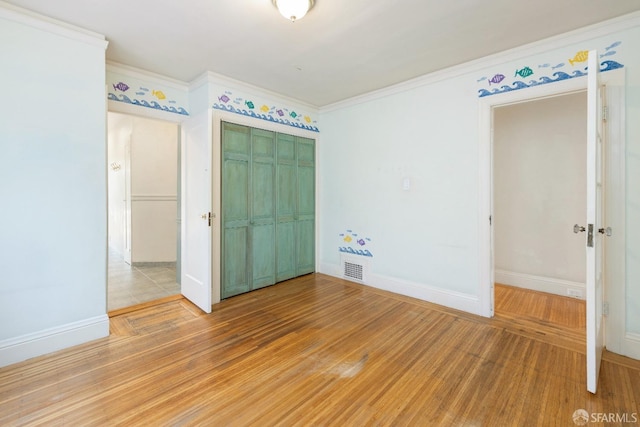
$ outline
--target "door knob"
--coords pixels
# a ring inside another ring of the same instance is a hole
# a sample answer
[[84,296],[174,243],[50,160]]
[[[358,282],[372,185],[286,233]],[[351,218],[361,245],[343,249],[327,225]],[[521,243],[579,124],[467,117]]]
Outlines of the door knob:
[[598,232],[602,234],[606,234],[606,236],[610,236],[612,235],[612,231],[611,227],[606,227],[608,228],[602,228],[598,229]]
[[573,232],[577,234],[577,233],[586,231],[585,230],[585,227],[581,226],[580,226],[577,224],[575,224],[573,228]]

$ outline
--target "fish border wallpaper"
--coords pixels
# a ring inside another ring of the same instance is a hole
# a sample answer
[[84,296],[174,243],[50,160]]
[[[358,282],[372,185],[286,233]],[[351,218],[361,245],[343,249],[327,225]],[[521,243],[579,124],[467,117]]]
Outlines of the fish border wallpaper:
[[[588,60],[588,50],[579,50],[572,58],[564,60],[546,61],[534,68],[529,65],[523,65],[508,72],[504,69],[496,73],[491,77],[483,76],[476,80],[479,86],[483,86],[478,89],[478,97],[485,97],[540,85],[558,82],[587,75],[587,67],[579,67]],[[598,49],[600,60],[600,71],[604,72],[625,67],[622,63],[616,61],[611,58],[618,54],[617,48],[622,45],[622,41],[616,41],[605,47],[603,53]],[[499,85],[507,79],[506,75],[511,75],[513,72],[513,83]]]
[[188,103],[188,95],[170,87],[143,81],[134,77],[128,76],[119,73],[107,72],[108,99],[110,100],[153,109],[184,116],[189,116],[186,106]]
[[339,236],[341,240],[341,244],[344,246],[338,246],[339,252],[356,255],[368,257],[373,257],[372,252],[368,248],[362,249],[363,248],[370,245],[371,241],[370,237],[362,237],[359,233],[355,233],[352,229],[347,229],[344,233],[340,233]]
[[[218,102],[214,102],[212,108],[218,110],[230,112],[271,122],[282,124],[300,129],[316,132],[320,132],[317,126],[317,121],[311,118],[309,114],[300,113],[300,111],[293,108],[289,108],[282,106],[278,106],[266,102],[264,103],[256,101],[255,98],[249,99],[249,97],[235,96],[231,90],[225,90],[223,93],[216,97]],[[262,104],[259,108],[256,106]]]

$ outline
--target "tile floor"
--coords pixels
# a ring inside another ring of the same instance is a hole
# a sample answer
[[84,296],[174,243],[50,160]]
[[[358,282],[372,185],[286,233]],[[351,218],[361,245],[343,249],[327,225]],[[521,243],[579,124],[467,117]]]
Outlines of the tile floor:
[[110,249],[109,253],[108,276],[108,311],[114,310],[146,302],[180,293],[180,286],[176,281],[176,270],[175,263],[146,263],[134,266],[127,264],[119,253]]

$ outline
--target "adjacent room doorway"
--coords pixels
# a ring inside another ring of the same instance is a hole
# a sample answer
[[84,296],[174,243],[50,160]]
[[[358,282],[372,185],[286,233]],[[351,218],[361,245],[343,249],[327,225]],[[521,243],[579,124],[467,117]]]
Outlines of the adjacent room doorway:
[[[599,149],[588,149],[585,160],[587,164],[587,185],[580,192],[587,192],[587,211],[576,219],[578,233],[587,222],[593,223],[588,239],[584,239],[588,233],[583,233],[587,259],[593,253],[593,241],[598,240],[596,247],[605,248],[603,259],[606,265],[602,279],[596,279],[595,301],[589,297],[592,284],[586,286],[587,348],[593,346],[593,338],[589,346],[591,319],[597,319],[599,335],[606,329],[606,346],[615,347],[625,332],[624,315],[625,300],[624,295],[624,162],[624,150],[624,73],[607,72],[602,85],[598,84],[597,73],[590,74],[589,78],[580,78],[490,97],[480,100],[480,195],[481,203],[480,230],[481,242],[480,251],[482,285],[481,300],[482,312],[489,317],[494,315],[494,274],[497,270],[493,220],[495,198],[494,189],[496,171],[494,167],[494,115],[497,109],[525,102],[535,102],[562,95],[573,94],[587,90],[588,108],[588,147],[602,147],[603,158],[607,160],[600,165],[595,154]],[[596,188],[595,193],[604,203],[604,220],[589,220],[593,190],[588,188]],[[615,231],[612,238],[602,239],[598,231],[604,221]],[[602,319],[606,304],[615,305],[617,313],[608,316],[606,322]],[[588,281],[601,277],[597,274],[597,261],[595,274],[587,261],[586,275]],[[590,53],[589,69],[598,69],[596,54]],[[541,224],[537,221],[519,225],[537,231]],[[607,300],[598,299],[605,287],[602,283],[606,283]],[[590,391],[595,391],[593,376],[589,373]],[[600,106],[600,101],[606,101],[607,111]],[[606,116],[607,120],[597,119],[597,115]],[[606,144],[592,142],[605,140]],[[588,356],[587,365],[592,366]]]
[[107,288],[107,309],[112,311],[175,295],[180,293],[179,228],[179,124],[126,114],[108,112],[108,232],[109,254]]

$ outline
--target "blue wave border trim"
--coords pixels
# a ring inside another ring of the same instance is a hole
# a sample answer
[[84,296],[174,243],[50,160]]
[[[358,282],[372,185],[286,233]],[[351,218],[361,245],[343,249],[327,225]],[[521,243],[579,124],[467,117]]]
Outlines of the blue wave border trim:
[[[485,97],[508,92],[545,84],[553,83],[574,78],[586,76],[586,67],[585,71],[577,70],[570,74],[560,71],[553,73],[553,78],[546,76],[541,77],[537,80],[532,80],[528,83],[521,81],[516,81],[510,85],[504,85],[499,88],[495,88],[490,91],[486,89],[478,89],[478,97]],[[625,67],[623,65],[615,61],[608,60],[601,63],[601,72],[604,72]]]
[[349,247],[339,247],[339,251],[345,253],[356,255],[371,257],[373,257],[373,254],[368,250],[354,250],[353,248]]
[[290,121],[287,119],[274,118],[273,116],[264,114],[257,114],[253,111],[248,111],[244,109],[237,109],[231,105],[227,105],[215,103],[212,107],[214,109],[230,112],[267,121],[286,125],[300,129],[304,129],[310,131],[316,132],[320,132],[316,126],[312,126]]
[[172,106],[163,106],[158,103],[159,102],[153,101],[150,103],[144,100],[131,99],[125,95],[122,94],[118,96],[112,93],[108,93],[108,99],[115,101],[143,107],[150,108],[171,113],[180,115],[189,116],[189,114],[184,108],[180,107],[177,108]]

